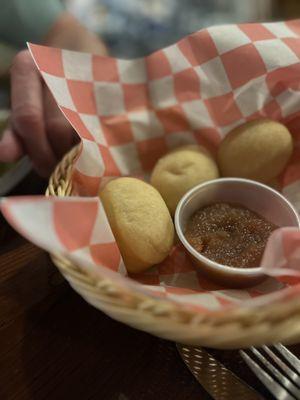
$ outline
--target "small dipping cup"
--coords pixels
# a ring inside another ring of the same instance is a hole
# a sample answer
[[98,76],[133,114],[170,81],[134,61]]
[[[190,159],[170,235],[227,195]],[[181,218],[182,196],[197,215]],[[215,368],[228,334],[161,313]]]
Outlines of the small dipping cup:
[[180,201],[177,207],[175,215],[175,227],[179,239],[201,272],[207,277],[224,286],[235,288],[239,288],[256,285],[265,278],[261,267],[249,268],[238,268],[220,264],[204,256],[192,247],[185,237],[185,231],[187,223],[191,216],[198,210],[206,206],[216,203],[229,203],[243,206],[253,211],[265,219],[280,227],[296,227],[300,228],[300,221],[297,212],[292,205],[285,197],[275,190],[263,184],[250,180],[239,178],[222,178],[203,183],[195,187],[186,193]]

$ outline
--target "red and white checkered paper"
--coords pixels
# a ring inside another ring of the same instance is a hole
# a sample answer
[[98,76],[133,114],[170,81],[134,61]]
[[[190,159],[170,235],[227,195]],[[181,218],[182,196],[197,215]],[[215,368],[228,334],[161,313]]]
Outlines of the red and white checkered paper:
[[103,275],[118,281],[120,286],[172,301],[176,301],[187,307],[192,307],[203,313],[218,311],[225,307],[247,304],[260,304],[280,296],[291,296],[300,294],[300,230],[287,228],[276,231],[270,239],[261,264],[270,278],[258,286],[245,290],[224,289],[204,279],[190,262],[182,248],[178,245],[164,262],[145,273],[132,277],[128,277],[100,201],[95,197],[101,185],[113,177],[127,175],[147,177],[158,158],[175,146],[194,143],[202,144],[214,153],[223,137],[234,127],[254,118],[268,117],[282,122],[289,128],[294,138],[295,150],[288,166],[279,179],[284,194],[300,209],[300,21],[274,23],[231,25],[208,28],[195,33],[173,45],[141,59],[123,60],[29,44],[33,58],[62,111],[82,139],[82,151],[75,165],[73,179],[77,197],[67,198],[51,198],[37,197],[5,199],[2,203],[2,210],[7,219],[25,236],[48,251],[66,256],[91,273]]

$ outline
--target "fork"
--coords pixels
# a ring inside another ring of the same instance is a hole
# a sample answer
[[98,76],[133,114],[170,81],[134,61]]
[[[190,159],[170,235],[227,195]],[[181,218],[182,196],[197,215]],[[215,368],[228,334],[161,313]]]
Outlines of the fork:
[[281,344],[277,344],[273,346],[276,352],[268,347],[263,345],[260,349],[253,347],[249,348],[249,353],[242,350],[240,350],[240,354],[246,363],[253,372],[277,400],[300,400],[300,360],[285,347]]

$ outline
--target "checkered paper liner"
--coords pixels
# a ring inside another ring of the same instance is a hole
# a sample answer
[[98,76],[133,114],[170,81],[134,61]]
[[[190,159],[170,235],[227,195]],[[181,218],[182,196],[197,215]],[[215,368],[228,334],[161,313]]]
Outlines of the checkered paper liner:
[[65,198],[52,198],[36,197],[3,199],[2,211],[11,224],[25,236],[47,251],[67,257],[91,274],[105,276],[117,281],[121,287],[177,302],[202,312],[219,312],[223,307],[262,304],[280,296],[289,296],[300,292],[300,231],[288,227],[274,232],[267,245],[261,266],[270,277],[260,285],[244,291],[222,288],[204,279],[191,263],[181,246],[176,246],[166,260],[146,273],[128,277],[100,200],[96,196],[102,184],[113,177],[129,175],[147,178],[157,159],[174,147],[185,144],[202,144],[214,153],[223,137],[234,127],[254,118],[267,117],[281,121],[289,128],[294,138],[295,150],[288,166],[278,179],[284,194],[300,209],[300,21],[274,23],[231,25],[208,28],[195,33],[173,45],[141,59],[123,60],[29,44],[29,48],[40,72],[62,111],[82,139],[81,152],[74,166],[73,183],[77,197]]

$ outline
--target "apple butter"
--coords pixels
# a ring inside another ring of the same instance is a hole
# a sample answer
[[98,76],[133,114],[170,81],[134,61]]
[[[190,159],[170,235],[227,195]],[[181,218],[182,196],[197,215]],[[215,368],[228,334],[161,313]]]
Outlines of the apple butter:
[[258,267],[260,263],[267,241],[271,233],[278,227],[252,211],[242,206],[225,203],[215,203],[204,207],[195,212],[188,221],[185,233],[187,241],[200,253],[204,256],[218,263],[229,266],[240,268],[249,268]]

